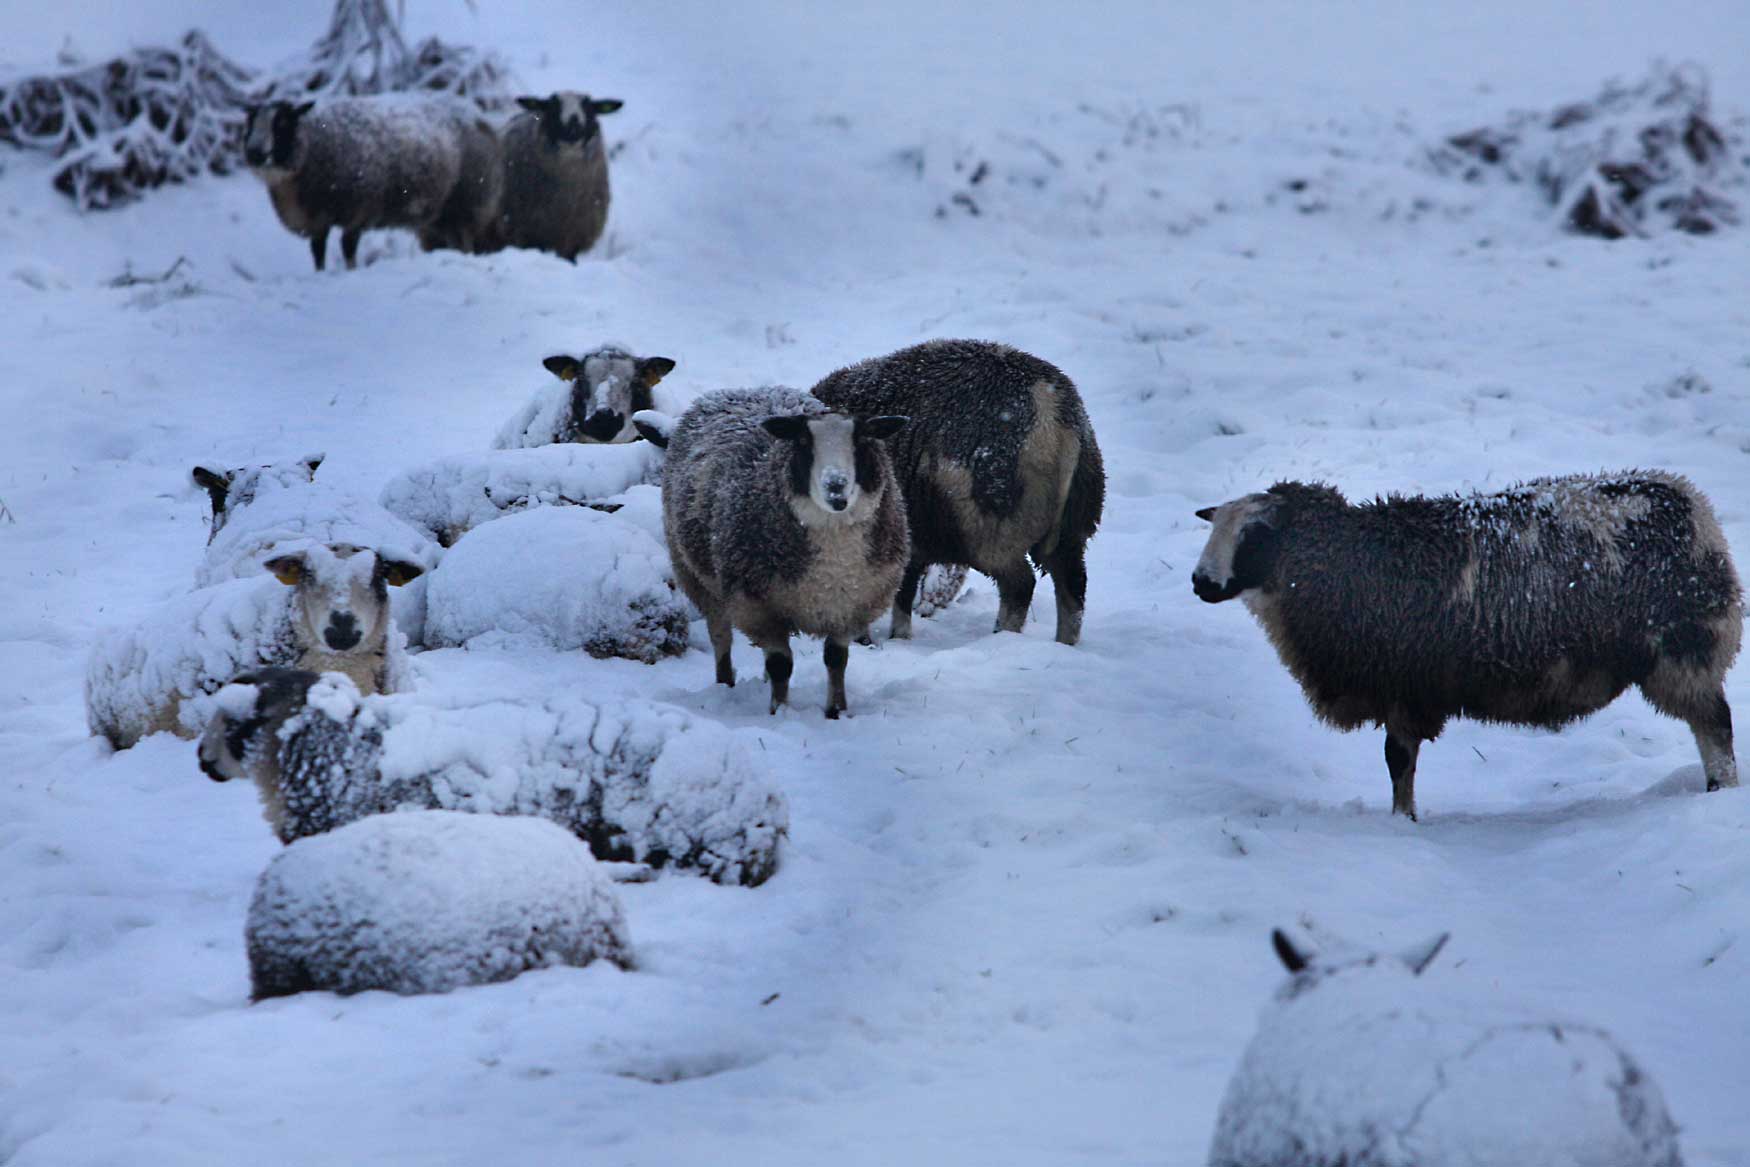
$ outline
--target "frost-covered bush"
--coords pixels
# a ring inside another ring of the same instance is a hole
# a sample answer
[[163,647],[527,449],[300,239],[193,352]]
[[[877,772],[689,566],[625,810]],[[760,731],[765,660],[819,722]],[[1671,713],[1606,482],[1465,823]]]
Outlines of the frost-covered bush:
[[429,647],[494,647],[532,643],[561,651],[582,650],[596,657],[623,657],[648,663],[686,651],[689,614],[684,597],[676,590],[667,550],[637,525],[588,507],[542,507],[477,527],[453,546],[429,579],[425,643]]
[[254,1000],[306,991],[428,993],[508,980],[528,970],[606,960],[626,968],[633,964],[628,932],[617,893],[583,843],[544,819],[423,811],[372,817],[293,844],[274,858],[259,878],[247,916],[246,940]]
[[262,794],[265,818],[285,843],[325,832],[365,817],[405,808],[545,816],[586,841],[598,858],[698,870],[720,883],[757,885],[774,873],[788,822],[787,803],[740,736],[676,708],[640,701],[595,704],[560,694],[535,704],[493,699],[442,699],[426,694],[363,697],[344,676],[279,669],[249,675],[220,691],[199,752],[203,771],[217,780],[249,778]]
[[1659,1090],[1635,1061],[1602,1029],[1542,1015],[1420,976],[1445,942],[1445,935],[1402,955],[1309,955],[1279,931],[1274,935],[1278,954],[1292,975],[1265,1011],[1222,1100],[1209,1159],[1210,1167],[1533,1167],[1681,1167],[1676,1131]]
[[656,483],[661,478],[663,452],[649,442],[614,445],[558,444],[447,457],[399,474],[386,485],[379,499],[387,510],[423,530],[447,548],[473,527],[512,512],[555,504],[587,505],[602,502],[638,484]]
[[1491,177],[1533,185],[1571,230],[1612,239],[1672,229],[1703,235],[1739,221],[1738,205],[1732,194],[1750,179],[1743,119],[1723,120],[1712,110],[1707,75],[1698,66],[1672,67],[1660,62],[1638,83],[1609,82],[1596,97],[1545,111],[1516,111],[1500,123],[1451,136],[1431,154],[1436,169],[1477,183]]

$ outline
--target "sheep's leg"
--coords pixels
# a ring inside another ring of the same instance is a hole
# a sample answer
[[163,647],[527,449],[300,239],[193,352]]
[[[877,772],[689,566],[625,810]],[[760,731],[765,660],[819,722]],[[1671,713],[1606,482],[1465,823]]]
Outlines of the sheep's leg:
[[733,637],[733,628],[727,613],[707,611],[706,615],[707,629],[715,662],[715,679],[717,683],[733,688],[735,684],[735,674],[731,652]]
[[908,563],[893,602],[890,632],[890,639],[911,639],[912,633],[913,609],[919,584],[927,564],[915,560]]
[[1007,631],[1019,633],[1025,625],[1036,584],[1036,578],[1027,560],[1023,558],[992,573],[999,591],[999,613],[993,632]]
[[1393,787],[1393,814],[1401,813],[1413,821],[1417,820],[1414,796],[1414,779],[1421,740],[1413,735],[1403,734],[1388,728],[1384,749],[1385,757]]
[[789,683],[793,670],[793,657],[787,636],[779,640],[770,641],[764,644],[766,673],[770,683],[770,713],[775,715],[780,707],[787,704]]
[[829,695],[825,712],[827,719],[838,719],[841,712],[848,710],[844,679],[848,658],[848,645],[844,640],[828,636],[826,640],[823,655],[828,675]]
[[309,244],[316,270],[321,271],[325,269],[325,262],[328,228],[323,228],[309,237]]
[[1085,606],[1087,579],[1085,560],[1085,541],[1064,539],[1042,562],[1053,581],[1057,612],[1056,641],[1068,645],[1079,643]]
[[343,229],[341,241],[343,256],[349,270],[356,269],[356,254],[363,231],[359,229]]
[[1650,704],[1661,712],[1687,722],[1694,736],[1703,765],[1708,791],[1738,786],[1739,782],[1734,754],[1731,711],[1724,694],[1723,682],[1709,682],[1683,669],[1662,663],[1640,687]]

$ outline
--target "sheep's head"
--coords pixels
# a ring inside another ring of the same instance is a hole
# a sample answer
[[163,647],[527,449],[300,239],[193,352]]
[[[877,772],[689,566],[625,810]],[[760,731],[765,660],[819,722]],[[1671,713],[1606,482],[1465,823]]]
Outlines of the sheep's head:
[[1256,493],[1195,512],[1197,517],[1214,525],[1192,577],[1195,594],[1207,603],[1220,603],[1266,583],[1274,563],[1278,542],[1277,515],[1281,501],[1268,493]]
[[547,370],[571,385],[570,426],[563,439],[583,443],[630,443],[642,436],[632,423],[633,413],[653,407],[652,388],[676,366],[674,360],[664,357],[637,358],[618,348],[605,347],[577,358],[563,354],[547,357],[542,363]]
[[314,102],[273,101],[248,107],[244,133],[244,159],[250,167],[259,170],[285,170],[292,166],[299,122],[314,106]]
[[222,469],[197,464],[191,471],[192,481],[208,493],[211,509],[209,541],[225,524],[232,510],[250,503],[265,490],[312,481],[325,456],[318,453],[293,462],[275,463],[260,466]]
[[1278,992],[1279,999],[1290,1000],[1314,988],[1324,980],[1357,970],[1395,971],[1400,975],[1420,976],[1443,948],[1451,934],[1444,933],[1394,954],[1367,953],[1340,949],[1326,954],[1296,942],[1280,928],[1272,931],[1272,944],[1277,957],[1291,975],[1290,979]]
[[594,100],[589,95],[571,91],[561,91],[544,98],[526,96],[517,98],[518,105],[536,115],[547,147],[556,150],[570,146],[585,147],[600,135],[598,117],[618,111],[624,103],[616,99]]
[[320,651],[338,654],[375,651],[382,644],[391,620],[386,587],[399,586],[419,576],[423,570],[418,564],[347,544],[316,545],[268,560],[262,565],[281,582],[294,588],[294,615],[299,641]]
[[909,420],[906,416],[891,415],[869,417],[827,413],[810,416],[779,416],[766,419],[761,426],[787,449],[791,509],[804,524],[816,525],[834,521],[860,521],[876,510],[892,472],[879,443],[897,433]]

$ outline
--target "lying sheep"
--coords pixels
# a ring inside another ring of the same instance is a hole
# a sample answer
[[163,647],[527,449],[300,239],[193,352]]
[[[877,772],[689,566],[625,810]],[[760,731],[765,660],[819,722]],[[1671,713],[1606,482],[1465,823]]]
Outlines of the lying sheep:
[[295,461],[224,469],[203,464],[194,466],[190,475],[194,484],[208,492],[211,511],[208,540],[209,546],[223,529],[233,513],[252,504],[258,496],[288,487],[311,482],[326,456],[318,452]]
[[370,817],[323,836],[301,840],[276,855],[258,879],[244,928],[254,1000],[315,990],[347,994],[374,989],[406,994],[446,992],[462,986],[503,982],[535,968],[587,965],[598,958],[628,969],[634,963],[619,895],[584,845],[556,826],[540,819],[423,811]]
[[1289,482],[1196,513],[1215,525],[1192,578],[1196,594],[1211,604],[1240,596],[1257,618],[1322,721],[1347,731],[1370,721],[1386,730],[1385,756],[1393,787],[1393,811],[1415,818],[1414,780],[1420,744],[1437,737],[1452,716],[1554,729],[1592,713],[1635,684],[1657,710],[1687,722],[1697,739],[1709,790],[1738,785],[1723,679],[1739,648],[1743,615],[1741,589],[1722,533],[1706,498],[1682,477],[1659,471],[1539,479],[1488,495],[1390,498],[1353,507],[1331,487]]
[[155,610],[136,628],[115,631],[99,639],[89,661],[85,689],[90,729],[123,750],[153,732],[168,731],[189,739],[198,736],[208,717],[208,696],[239,672],[265,665],[288,665],[343,672],[366,692],[391,692],[405,685],[405,640],[390,617],[387,589],[420,576],[421,566],[346,544],[315,546],[278,556],[264,565],[274,577],[232,580],[173,599]]
[[915,596],[924,570],[933,564],[968,564],[996,580],[1000,603],[995,631],[1021,631],[1036,587],[1032,562],[1052,576],[1057,598],[1057,641],[1073,645],[1079,641],[1086,595],[1085,545],[1100,521],[1105,490],[1103,464],[1094,433],[1073,382],[1051,364],[1004,345],[972,340],[932,341],[835,371],[810,391],[832,408],[857,413],[909,415],[913,420],[889,445],[911,523],[911,556],[893,603],[892,637],[910,637]]
[[667,357],[636,357],[620,346],[606,345],[579,357],[556,355],[545,358],[543,365],[561,384],[548,384],[503,425],[493,444],[495,449],[527,448],[560,443],[631,443],[641,436],[630,420],[635,412],[654,408],[652,390],[677,364]]
[[1483,1164],[1552,1167],[1682,1167],[1676,1129],[1657,1085],[1609,1033],[1593,1026],[1569,1023],[1421,979],[1446,936],[1399,956],[1368,955],[1335,960],[1305,952],[1278,930],[1274,946],[1291,975],[1265,1011],[1222,1100],[1208,1161],[1210,1167],[1469,1167]]
[[342,231],[342,252],[348,268],[354,268],[361,234],[368,229],[403,227],[426,233],[446,215],[462,173],[465,135],[478,131],[481,113],[472,104],[436,96],[384,94],[298,103],[279,101],[249,108],[244,137],[244,161],[266,182],[276,214],[289,231],[308,238],[316,270],[324,269],[328,232],[337,227]]
[[610,199],[607,155],[603,145],[598,117],[621,109],[620,100],[595,100],[584,94],[562,90],[545,98],[521,97],[517,102],[526,111],[511,120],[501,134],[504,167],[501,225],[503,242],[512,247],[537,249],[558,254],[570,262],[596,242],[606,222]]
[[668,444],[663,486],[664,522],[676,579],[705,616],[716,663],[717,683],[733,686],[732,628],[741,628],[765,653],[772,714],[786,701],[793,662],[788,640],[795,631],[824,637],[829,687],[826,717],[836,719],[847,707],[844,682],[849,642],[864,635],[870,623],[891,600],[905,570],[908,549],[907,518],[885,443],[907,423],[902,416],[869,417],[829,412],[818,400],[786,388],[722,391],[699,398],[667,433],[643,414],[645,436]]
[[282,843],[323,833],[367,816],[408,808],[546,816],[585,841],[598,858],[698,870],[719,883],[757,885],[774,874],[789,820],[785,799],[755,766],[754,755],[727,730],[670,707],[635,701],[596,705],[562,695],[535,706],[500,700],[448,705],[417,695],[363,697],[346,677],[284,669],[266,669],[241,676],[214,697],[215,712],[198,748],[202,771],[217,781],[248,777],[258,788],[267,820]]

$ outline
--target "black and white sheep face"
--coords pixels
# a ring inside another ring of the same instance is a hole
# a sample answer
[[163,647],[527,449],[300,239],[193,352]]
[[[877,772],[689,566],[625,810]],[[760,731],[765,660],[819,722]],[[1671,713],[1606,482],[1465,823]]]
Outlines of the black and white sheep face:
[[1191,578],[1195,594],[1205,602],[1218,603],[1238,596],[1246,590],[1260,586],[1267,577],[1270,556],[1276,538],[1271,524],[1276,501],[1269,494],[1256,493],[1196,512],[1197,517],[1213,524],[1213,529]]
[[295,103],[277,101],[249,107],[244,135],[244,156],[247,164],[257,171],[290,169],[293,165],[298,125],[302,117],[313,108],[314,102]]
[[885,485],[876,443],[896,433],[908,419],[897,416],[864,418],[832,413],[814,416],[773,417],[762,423],[766,431],[789,447],[790,506],[804,525],[818,525],[835,521],[858,522],[867,518],[880,503]]
[[518,97],[518,105],[536,115],[540,122],[544,138],[550,148],[584,147],[600,135],[598,116],[618,111],[624,102],[614,99],[594,100],[586,94],[570,91],[560,91],[545,98]]
[[421,574],[423,569],[415,563],[380,556],[375,552],[348,544],[318,545],[266,561],[263,566],[283,583],[295,588],[294,610],[299,642],[329,653],[344,654],[356,651],[373,651],[382,644],[391,619],[386,587],[402,585]]
[[191,470],[191,481],[208,492],[211,509],[209,544],[236,509],[250,504],[264,491],[313,481],[315,473],[324,459],[324,454],[314,454],[296,461],[227,469],[198,465]]
[[632,414],[653,408],[652,388],[676,366],[674,361],[665,357],[636,358],[620,349],[605,348],[578,358],[559,354],[545,359],[544,367],[573,386],[570,404],[571,430],[568,440],[586,443],[622,444],[637,440],[642,436],[632,423]]

